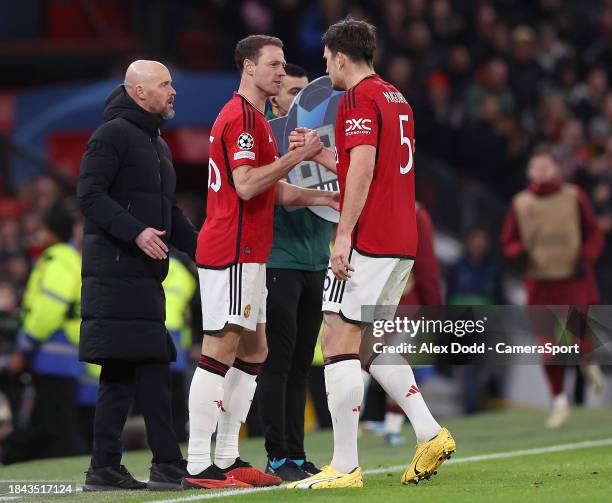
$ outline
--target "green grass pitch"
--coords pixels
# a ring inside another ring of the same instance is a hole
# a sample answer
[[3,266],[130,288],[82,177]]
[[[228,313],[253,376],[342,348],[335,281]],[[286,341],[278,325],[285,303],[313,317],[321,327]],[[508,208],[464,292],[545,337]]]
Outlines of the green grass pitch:
[[[381,437],[363,436],[359,442],[361,467],[378,473],[365,474],[365,488],[324,491],[290,491],[284,488],[223,496],[221,491],[80,493],[76,496],[21,498],[17,501],[78,501],[97,503],[116,501],[132,502],[181,500],[194,501],[209,499],[228,502],[237,501],[248,503],[308,501],[341,503],[374,502],[473,502],[582,501],[595,502],[612,501],[612,439],[612,409],[575,409],[567,425],[557,430],[547,430],[543,427],[546,411],[522,410],[502,411],[452,419],[444,422],[456,438],[458,450],[449,464],[443,466],[435,477],[416,486],[400,486],[401,470],[398,466],[407,464],[413,453],[412,446],[386,447]],[[0,479],[5,480],[53,480],[76,481],[81,485],[88,462],[87,458],[77,457],[19,464],[0,468]],[[307,434],[306,445],[309,455],[316,464],[324,464],[331,459],[331,431]],[[503,458],[479,460],[473,456],[535,449],[605,439],[609,440],[607,444],[541,453],[530,452]],[[135,476],[146,479],[150,460],[148,451],[126,453],[123,461]],[[262,469],[265,463],[262,438],[241,442],[241,456]],[[408,426],[404,433],[412,440],[414,436]],[[387,467],[397,467],[390,472]]]

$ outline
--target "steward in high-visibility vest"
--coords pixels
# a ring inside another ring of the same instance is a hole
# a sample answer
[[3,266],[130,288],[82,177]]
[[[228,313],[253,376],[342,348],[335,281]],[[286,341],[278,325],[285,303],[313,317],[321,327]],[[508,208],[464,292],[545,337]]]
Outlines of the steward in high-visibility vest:
[[49,375],[67,377],[78,377],[82,371],[82,365],[78,359],[78,348],[80,324],[80,286],[81,259],[77,250],[69,244],[61,242],[52,245],[45,250],[36,264],[29,278],[23,300],[23,317],[22,328],[18,335],[18,350],[30,356],[28,368],[39,375]]
[[50,210],[45,217],[43,226],[36,237],[44,251],[31,272],[22,303],[22,325],[17,338],[17,348],[8,367],[15,373],[27,368],[32,375],[36,394],[30,421],[25,437],[25,446],[8,456],[9,462],[26,459],[66,456],[76,454],[78,429],[76,400],[77,380],[83,370],[83,365],[78,359],[78,349],[80,321],[81,257],[76,248],[68,243],[72,235],[74,221],[68,212],[58,205]]

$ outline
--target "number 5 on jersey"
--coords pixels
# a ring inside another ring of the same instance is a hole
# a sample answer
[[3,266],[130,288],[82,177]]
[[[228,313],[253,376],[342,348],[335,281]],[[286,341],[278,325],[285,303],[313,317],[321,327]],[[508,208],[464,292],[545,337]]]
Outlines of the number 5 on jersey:
[[408,148],[408,162],[406,166],[400,166],[400,174],[404,175],[405,174],[409,173],[413,166],[413,160],[414,162],[413,153],[413,146],[411,143],[410,138],[404,135],[404,130],[403,123],[409,121],[409,115],[399,115],[401,145],[406,145]]

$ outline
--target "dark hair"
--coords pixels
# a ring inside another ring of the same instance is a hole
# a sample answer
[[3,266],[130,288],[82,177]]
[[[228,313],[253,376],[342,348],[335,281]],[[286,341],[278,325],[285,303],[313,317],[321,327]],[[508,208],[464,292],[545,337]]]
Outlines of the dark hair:
[[247,59],[257,62],[262,48],[267,45],[272,45],[283,49],[283,43],[279,38],[266,35],[251,35],[237,42],[234,53],[234,61],[240,73],[242,74],[244,62]]
[[65,242],[69,241],[72,237],[75,220],[62,203],[56,203],[53,207],[48,210],[44,216],[44,224],[60,241]]
[[347,18],[330,26],[322,37],[322,44],[326,47],[334,54],[341,52],[350,58],[354,62],[364,61],[371,66],[373,64],[374,52],[376,48],[376,30],[374,26],[364,21]]
[[288,76],[301,78],[302,77],[307,77],[307,73],[305,69],[297,65],[289,63],[287,63],[284,68],[285,71]]

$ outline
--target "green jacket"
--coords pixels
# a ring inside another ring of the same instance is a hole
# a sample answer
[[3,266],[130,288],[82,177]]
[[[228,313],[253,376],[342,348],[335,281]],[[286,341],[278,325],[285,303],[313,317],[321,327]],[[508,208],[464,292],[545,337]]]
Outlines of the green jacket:
[[[320,271],[327,269],[330,253],[329,246],[333,228],[333,224],[319,217],[307,208],[303,208],[289,211],[281,206],[277,206],[275,210],[274,223],[274,240],[267,267],[272,268],[290,269],[310,271]],[[269,108],[266,112],[266,118],[270,120],[276,118]]]
[[309,271],[321,271],[327,268],[330,254],[329,245],[331,239],[333,224],[319,217],[306,208],[290,211],[278,205],[275,210],[274,227],[274,240],[268,263],[269,268],[295,269]]

